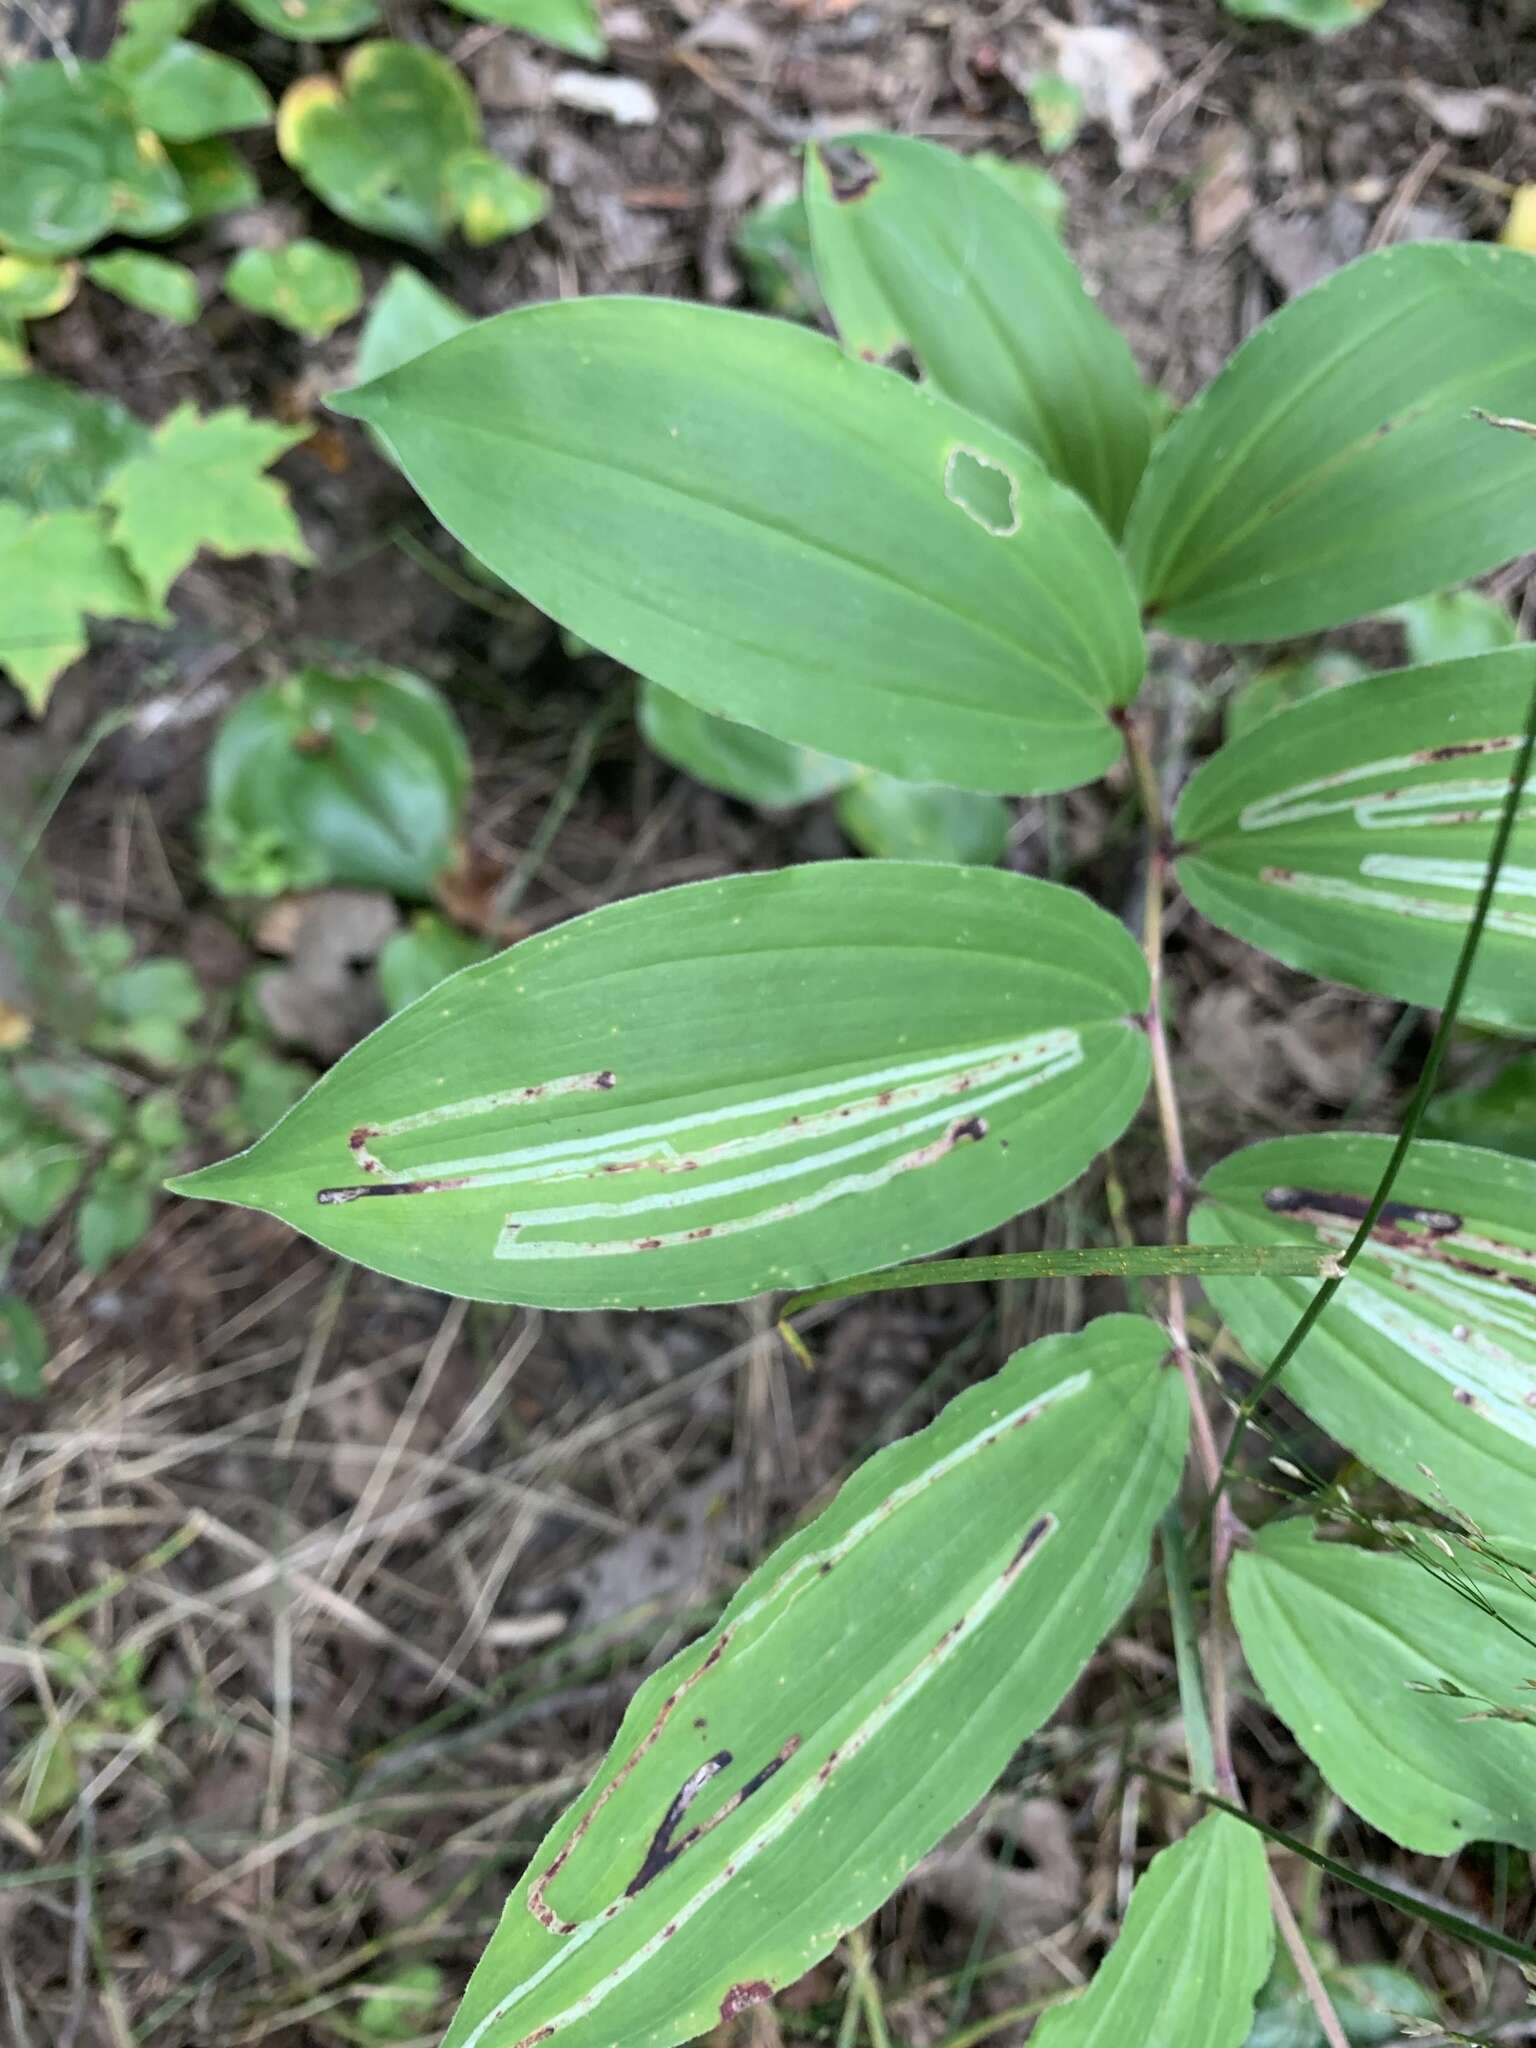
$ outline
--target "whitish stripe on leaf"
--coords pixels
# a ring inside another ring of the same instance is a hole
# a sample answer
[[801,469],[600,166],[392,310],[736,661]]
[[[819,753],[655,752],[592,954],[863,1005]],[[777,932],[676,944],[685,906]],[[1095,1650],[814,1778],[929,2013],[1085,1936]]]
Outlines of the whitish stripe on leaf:
[[[837,1771],[848,1764],[916,1700],[965,1641],[982,1627],[1058,1525],[1054,1516],[1038,1516],[1005,1568],[970,1609],[948,1626],[919,1661],[837,1747],[822,1755],[814,1775],[734,1852],[731,1860],[691,1894],[672,1919],[580,1998],[517,2043],[515,2048],[533,2048],[599,2008],[620,1984],[655,1960],[665,1945],[720,1893],[742,1876],[763,1852],[790,1832],[824,1794]],[[542,1893],[585,1832],[586,1821],[529,1894],[527,1904],[541,1924],[578,1947],[627,1907],[648,1881],[737,1810],[801,1749],[803,1739],[796,1734],[710,1819],[674,1845],[671,1832],[702,1786],[733,1760],[726,1751],[690,1776],[668,1809],[636,1878],[596,1917],[579,1924],[564,1922],[541,1906]],[[564,1957],[552,1958],[537,1976],[511,1994],[468,2035],[464,2048],[474,2048],[498,2020],[537,1988]],[[728,1649],[730,1634],[722,1637],[696,1674],[670,1700],[664,1714]],[[617,1784],[640,1758],[637,1751]]]
[[717,1302],[825,1280],[960,1243],[1059,1191],[1123,1130],[1146,1085],[1146,963],[1125,928],[1074,892],[995,870],[923,862],[831,862],[654,893],[574,919],[446,980],[352,1051],[251,1151],[181,1181],[179,1190],[266,1208],[343,1255],[419,1284],[477,1298],[567,1308]]
[[1014,1357],[996,1378],[959,1396],[924,1433],[886,1449],[857,1472],[825,1512],[758,1569],[709,1636],[644,1683],[597,1778],[529,1863],[450,2031],[451,2048],[668,2048],[782,1989],[878,1903],[981,1795],[1018,1744],[1050,1710],[1141,1581],[1151,1529],[1175,1485],[1188,1416],[1181,1383],[1166,1367],[1166,1334],[1146,1319],[1117,1316]]
[[[1190,777],[1176,813],[1179,877],[1196,907],[1215,922],[1295,967],[1410,1002],[1443,1004],[1518,758],[1536,667],[1536,648],[1524,643],[1481,655],[1358,679],[1285,710],[1228,742]],[[1536,912],[1536,777],[1521,791],[1512,840],[1463,1001],[1465,1016],[1519,1028],[1536,1026]]]
[[[1412,1148],[1394,1193],[1345,1283],[1287,1368],[1284,1390],[1312,1419],[1403,1490],[1437,1504],[1452,1503],[1489,1529],[1515,1529],[1527,1522],[1536,1488],[1536,1163],[1464,1146],[1422,1141]],[[1335,1133],[1313,1138],[1270,1141],[1234,1155],[1209,1173],[1191,1219],[1191,1236],[1200,1243],[1260,1245],[1312,1232],[1320,1245],[1342,1251],[1364,1214],[1392,1144],[1386,1137]],[[1276,1353],[1316,1282],[1270,1276],[1234,1281],[1215,1276],[1207,1282],[1213,1301],[1253,1359],[1262,1363]]]

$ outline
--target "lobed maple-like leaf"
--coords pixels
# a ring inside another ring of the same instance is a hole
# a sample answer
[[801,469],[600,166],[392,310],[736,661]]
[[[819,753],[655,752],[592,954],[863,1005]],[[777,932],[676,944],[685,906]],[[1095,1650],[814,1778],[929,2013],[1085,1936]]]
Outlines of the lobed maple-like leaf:
[[155,431],[148,447],[114,472],[102,496],[115,513],[113,536],[157,602],[203,547],[227,557],[259,552],[280,554],[303,564],[312,560],[282,485],[262,473],[286,450],[304,437],[304,431],[256,420],[237,407],[202,417],[188,404],[174,411]]

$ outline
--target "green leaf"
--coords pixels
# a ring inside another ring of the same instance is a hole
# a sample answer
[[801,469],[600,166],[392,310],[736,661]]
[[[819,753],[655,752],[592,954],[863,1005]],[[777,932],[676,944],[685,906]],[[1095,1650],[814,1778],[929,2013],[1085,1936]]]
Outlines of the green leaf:
[[1172,632],[1214,641],[1275,640],[1325,628],[1479,575],[1536,544],[1536,449],[1525,436],[1499,432],[1470,416],[1473,409],[1536,416],[1536,258],[1489,245],[1429,243],[1381,250],[1348,266],[1284,307],[1249,338],[1203,394],[1177,417],[1154,450],[1126,529],[1126,550],[1157,624]]
[[351,676],[311,667],[247,694],[220,724],[208,761],[210,876],[216,886],[243,894],[255,879],[243,849],[255,843],[271,869],[269,893],[297,884],[339,883],[424,898],[451,858],[471,774],[467,745],[452,710],[430,684],[407,672],[382,667]]
[[167,144],[167,154],[185,187],[190,220],[194,222],[258,203],[261,191],[252,169],[234,146],[222,138],[210,138],[201,142],[181,145]]
[[732,248],[744,271],[751,296],[762,308],[790,320],[817,320],[825,306],[816,278],[807,212],[803,197],[799,193],[788,199],[761,202],[745,213],[733,237]]
[[1515,644],[1519,637],[1517,622],[1505,606],[1475,589],[1440,593],[1401,605],[1388,615],[1403,625],[1409,660],[1417,665],[1465,658]]
[[[1285,1371],[1285,1394],[1334,1438],[1404,1491],[1428,1502],[1449,1501],[1492,1529],[1516,1529],[1529,1520],[1536,1465],[1536,1163],[1466,1147],[1421,1141],[1410,1152],[1383,1220],[1347,1280]],[[1392,1149],[1387,1136],[1331,1134],[1256,1144],[1224,1160],[1205,1176],[1190,1228],[1197,1243],[1255,1245],[1312,1238],[1335,1251],[1348,1243]],[[1269,1277],[1241,1282],[1210,1279],[1205,1287],[1219,1312],[1257,1365],[1267,1364],[1295,1322],[1315,1282]]]
[[244,64],[186,40],[174,39],[156,46],[115,49],[109,68],[130,96],[136,120],[168,142],[189,143],[237,130],[265,126],[273,117],[273,101],[255,74]]
[[127,1180],[100,1174],[81,1203],[75,1220],[77,1257],[85,1272],[102,1274],[117,1258],[134,1248],[147,1233],[153,1220],[154,1197],[151,1185],[139,1180]]
[[360,1995],[356,2013],[357,2034],[364,2043],[421,2041],[423,2025],[444,1997],[443,1971],[433,1962],[403,1963],[393,1962],[377,1968],[356,1984]]
[[104,502],[115,510],[113,535],[154,597],[159,600],[202,548],[229,558],[258,551],[280,554],[302,563],[311,560],[282,485],[260,473],[286,450],[305,437],[305,432],[254,419],[237,407],[200,417],[191,405],[181,405],[155,430],[149,446],[114,471],[103,492]]
[[18,1097],[40,1118],[92,1146],[105,1146],[122,1135],[128,1120],[128,1105],[122,1091],[104,1070],[89,1061],[39,1058],[14,1061],[8,1075]]
[[327,41],[348,39],[375,25],[381,16],[377,0],[235,0],[245,14],[271,32],[294,41]]
[[16,1295],[0,1295],[0,1397],[16,1400],[41,1399],[46,1391],[44,1372],[49,1356],[47,1335],[38,1317],[27,1303]]
[[1226,702],[1224,732],[1229,741],[1249,732],[1264,719],[1372,673],[1367,664],[1344,652],[1329,651],[1307,660],[1283,664],[1264,670],[1239,686]]
[[1377,10],[1382,0],[1222,0],[1229,13],[1244,19],[1278,22],[1317,36],[1329,36],[1359,25]]
[[837,820],[851,841],[864,853],[881,858],[996,863],[1005,851],[1012,820],[1006,804],[997,795],[909,783],[875,772],[862,772],[837,796]]
[[1370,1825],[1411,1850],[1444,1856],[1482,1839],[1536,1848],[1536,1719],[1502,1720],[1501,1707],[1532,1716],[1531,1679],[1536,1663],[1536,1593],[1520,1591],[1464,1552],[1457,1559],[1474,1600],[1408,1556],[1372,1554],[1344,1544],[1313,1541],[1311,1521],[1296,1518],[1270,1526],[1234,1559],[1230,1581],[1232,1610],[1245,1655],[1263,1693],[1336,1793]]
[[195,1053],[184,1027],[198,1020],[204,1008],[202,990],[190,966],[183,959],[156,956],[136,962],[102,983],[97,991],[100,1011],[86,1039],[93,1049],[110,1054],[126,1054],[158,1067],[172,1069],[189,1065]]
[[594,0],[449,0],[459,11],[475,18],[516,28],[551,46],[593,61],[604,59],[608,48]]
[[1509,1152],[1521,1158],[1536,1160],[1536,1054],[1524,1054],[1510,1061],[1493,1080],[1480,1087],[1449,1092],[1436,1097],[1427,1109],[1421,1129],[1426,1137]]
[[1071,145],[1081,130],[1085,116],[1085,104],[1082,92],[1074,83],[1057,73],[1041,71],[1030,80],[1026,94],[1026,102],[1037,129],[1041,148],[1049,155],[1059,154]]
[[408,265],[396,265],[370,307],[360,335],[354,366],[355,381],[366,384],[474,324],[471,316]]
[[806,194],[818,276],[846,347],[866,359],[881,360],[908,347],[936,389],[1025,442],[1053,474],[1079,491],[1112,531],[1118,534],[1147,459],[1151,435],[1145,393],[1125,340],[1093,303],[1056,235],[1015,199],[997,176],[941,148],[910,138],[860,134],[834,147],[855,152],[859,171],[839,181],[824,149],[812,146],[806,158]]
[[131,305],[180,326],[194,324],[201,311],[201,293],[195,273],[180,263],[145,252],[123,250],[98,258],[88,259],[85,268],[91,281]]
[[1006,160],[994,151],[982,150],[974,153],[967,160],[972,168],[992,178],[1021,206],[1060,239],[1065,228],[1068,206],[1067,194],[1052,174],[1030,164]]
[[663,300],[593,299],[535,306],[487,320],[373,384],[331,402],[373,426],[441,521],[497,574],[571,631],[710,712],[909,779],[1004,791],[1064,789],[1101,773],[1122,750],[1111,712],[1135,693],[1145,658],[1133,598],[1106,535],[1079,499],[1049,478],[1022,445],[940,397],[844,355],[829,341],[784,323]]
[[306,237],[274,249],[247,247],[236,256],[225,275],[224,290],[232,300],[311,339],[322,339],[359,312],[364,296],[361,270],[352,255]]
[[[1442,1004],[1486,868],[1489,848],[1518,752],[1536,669],[1536,649],[1524,646],[1469,659],[1367,677],[1311,699],[1226,744],[1190,778],[1175,816],[1179,879],[1197,909],[1224,928],[1302,971],[1411,1002]],[[1529,900],[1536,827],[1529,787],[1464,998],[1463,1016],[1522,1029],[1536,1026],[1536,913]]]
[[0,252],[0,318],[15,322],[48,317],[66,307],[73,298],[78,284],[78,266],[70,261]]
[[491,950],[487,943],[460,931],[432,912],[418,912],[406,928],[394,933],[381,949],[375,968],[387,1010],[392,1014],[409,1006],[456,971],[484,960]]
[[148,428],[115,401],[40,375],[27,375],[0,380],[0,499],[14,500],[30,512],[94,509],[107,478],[130,456],[148,444]]
[[87,1164],[84,1149],[63,1132],[38,1120],[9,1128],[4,1148],[0,1150],[0,1215],[22,1230],[41,1230],[62,1210],[79,1184]]
[[9,672],[34,716],[45,710],[57,677],[85,652],[88,643],[86,616],[144,618],[157,615],[124,554],[111,542],[99,517],[89,512],[56,512],[29,518],[17,504],[0,501],[0,668]]
[[[1408,1973],[1392,1964],[1360,1964],[1342,1968],[1331,1950],[1318,1955],[1321,1979],[1351,2048],[1381,2048],[1403,2037],[1402,2020],[1438,2021],[1440,2014],[1437,2000]],[[1329,2048],[1308,1993],[1287,1956],[1278,1962],[1261,1998],[1245,2048]],[[1322,1944],[1309,1944],[1316,1955]]]
[[804,1285],[963,1241],[1058,1191],[1123,1130],[1146,1088],[1145,962],[1123,926],[1073,891],[993,870],[901,863],[831,862],[663,891],[596,911],[458,975],[351,1051],[279,1127],[248,1153],[179,1182],[179,1191],[261,1207],[360,1262],[455,1294],[564,1307],[718,1301]]
[[657,683],[642,682],[638,700],[638,725],[648,745],[662,757],[712,789],[769,811],[793,809],[840,789],[858,771],[853,764],[799,746],[705,711]]
[[382,40],[361,44],[347,54],[338,80],[321,74],[300,79],[285,94],[278,114],[277,139],[282,155],[327,205],[357,226],[432,248],[441,244],[475,190],[473,183],[463,197],[453,189],[453,166],[467,152],[482,150],[482,126],[478,106],[466,81],[451,64],[419,44]]
[[303,1063],[283,1058],[254,1035],[232,1039],[218,1054],[218,1064],[234,1079],[234,1100],[215,1117],[215,1125],[227,1140],[237,1143],[247,1142],[286,1113],[312,1083],[313,1074]]
[[955,1399],[929,1428],[871,1458],[816,1521],[792,1537],[751,1576],[712,1632],[642,1685],[593,1784],[546,1838],[509,1903],[446,2038],[445,2048],[501,2048],[551,2034],[566,2048],[662,2048],[701,2033],[788,1985],[886,1897],[915,1862],[984,1793],[1016,1747],[1049,1713],[1142,1579],[1154,1520],[1174,1485],[1188,1418],[1181,1384],[1161,1367],[1167,1340],[1150,1321],[1117,1315],[1015,1354],[999,1376]]
[[1158,1852],[1134,1888],[1121,1934],[1084,1992],[1046,2013],[1030,2038],[1040,2048],[1204,2048],[1240,2048],[1252,2023],[1255,1999],[1268,1974],[1273,1946],[1265,1853],[1259,1837],[1221,1813],[1203,1818],[1183,1840]]
[[473,246],[483,246],[528,229],[544,218],[549,206],[549,193],[540,182],[521,173],[486,149],[462,151],[444,166],[444,179],[453,214],[466,240]]
[[155,134],[138,125],[129,96],[102,66],[39,62],[20,66],[0,88],[0,239],[19,253],[43,256],[67,255],[85,249],[114,227],[133,233],[159,233],[183,225],[188,214],[183,187]]

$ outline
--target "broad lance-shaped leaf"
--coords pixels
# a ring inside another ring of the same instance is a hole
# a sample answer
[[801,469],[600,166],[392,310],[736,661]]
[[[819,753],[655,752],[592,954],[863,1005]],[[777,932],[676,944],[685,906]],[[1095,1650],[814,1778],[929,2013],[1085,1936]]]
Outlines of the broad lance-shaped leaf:
[[[1536,647],[1525,645],[1454,662],[1362,678],[1283,710],[1224,746],[1191,777],[1175,816],[1179,878],[1195,906],[1215,923],[1301,970],[1416,1003],[1443,1004],[1486,869],[1489,850],[1517,757],[1536,671]],[[1461,1010],[1468,1017],[1527,1030],[1536,1023],[1536,785],[1528,783]]]
[[1102,773],[1122,748],[1110,714],[1136,691],[1145,656],[1131,587],[1105,533],[1079,498],[1052,480],[1025,447],[974,415],[787,323],[663,300],[592,299],[529,307],[488,320],[332,404],[373,426],[439,519],[496,573],[585,640],[709,711],[906,779],[1002,792],[1066,789]]
[[[1344,1285],[1285,1370],[1283,1392],[1356,1456],[1408,1493],[1432,1503],[1446,1500],[1494,1531],[1530,1528],[1536,1491],[1536,1162],[1459,1145],[1420,1141],[1412,1148],[1377,1228]],[[1393,1143],[1387,1136],[1333,1134],[1258,1143],[1226,1159],[1204,1177],[1190,1232],[1198,1243],[1258,1245],[1307,1239],[1339,1251],[1349,1242],[1384,1170]],[[1203,1282],[1219,1312],[1257,1365],[1267,1365],[1291,1330],[1317,1282],[1267,1277]]]
[[179,1182],[179,1191],[263,1208],[360,1263],[461,1296],[560,1307],[648,1307],[745,1298],[915,1256],[976,1235],[1061,1189],[1123,1131],[1146,1089],[1145,963],[1125,929],[1074,891],[994,870],[928,864],[831,862],[662,891],[588,914],[453,977],[359,1045],[254,1149]]
[[1536,445],[1475,420],[1471,409],[1536,418],[1536,257],[1487,245],[1433,243],[1381,250],[1347,267],[1290,303],[1252,334],[1204,393],[1174,421],[1153,452],[1126,527],[1126,550],[1156,623],[1170,631],[1215,641],[1273,641],[1325,628],[1474,577],[1536,545]]
[[982,1796],[1020,1742],[1042,1723],[1130,1599],[1145,1570],[1151,1529],[1174,1487],[1187,1433],[1187,1405],[1159,1328],[1143,1318],[1116,1315],[1016,1354],[995,1378],[957,1397],[928,1429],[878,1454],[846,1484],[830,1508],[755,1571],[713,1630],[641,1687],[594,1782],[542,1844],[509,1902],[447,2037],[446,2048],[661,2048],[702,2033],[788,1985],[889,1894],[924,1852]]
[[1521,1586],[1518,1572],[1536,1559],[1536,1547],[1522,1545],[1514,1580],[1456,1544],[1455,1557],[1372,1554],[1346,1544],[1313,1541],[1311,1521],[1295,1518],[1269,1527],[1234,1561],[1230,1584],[1232,1608],[1246,1658],[1261,1689],[1336,1793],[1368,1823],[1410,1850],[1443,1856],[1485,1839],[1536,1849],[1536,1702],[1530,1688],[1536,1661],[1536,1581]]
[[1031,2038],[1038,2048],[1224,2048],[1240,2048],[1252,2027],[1255,2001],[1270,1969],[1273,1939],[1263,1839],[1236,1819],[1215,1812],[1199,1822],[1183,1840],[1158,1852],[1133,1890],[1122,1931],[1084,1993],[1045,2014]]
[[1119,532],[1147,458],[1151,431],[1146,396],[1126,341],[1094,304],[1058,238],[988,171],[929,143],[903,137],[858,133],[831,147],[855,154],[847,176],[815,145],[806,155],[806,196],[818,278],[845,345],[855,354],[881,361],[908,347],[935,388],[1026,442],[1054,475],[1078,489],[1114,534]]

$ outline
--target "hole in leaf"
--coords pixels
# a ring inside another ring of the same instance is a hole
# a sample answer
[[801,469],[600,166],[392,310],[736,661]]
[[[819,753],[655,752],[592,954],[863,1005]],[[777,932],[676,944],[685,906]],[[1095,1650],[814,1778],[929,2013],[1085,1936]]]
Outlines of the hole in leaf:
[[851,203],[865,196],[879,181],[881,174],[878,168],[858,150],[844,145],[823,146],[821,153],[834,200],[841,204]]
[[944,479],[945,496],[994,537],[1005,538],[1017,533],[1020,523],[1017,482],[1010,472],[969,448],[957,447],[951,451],[946,464]]

